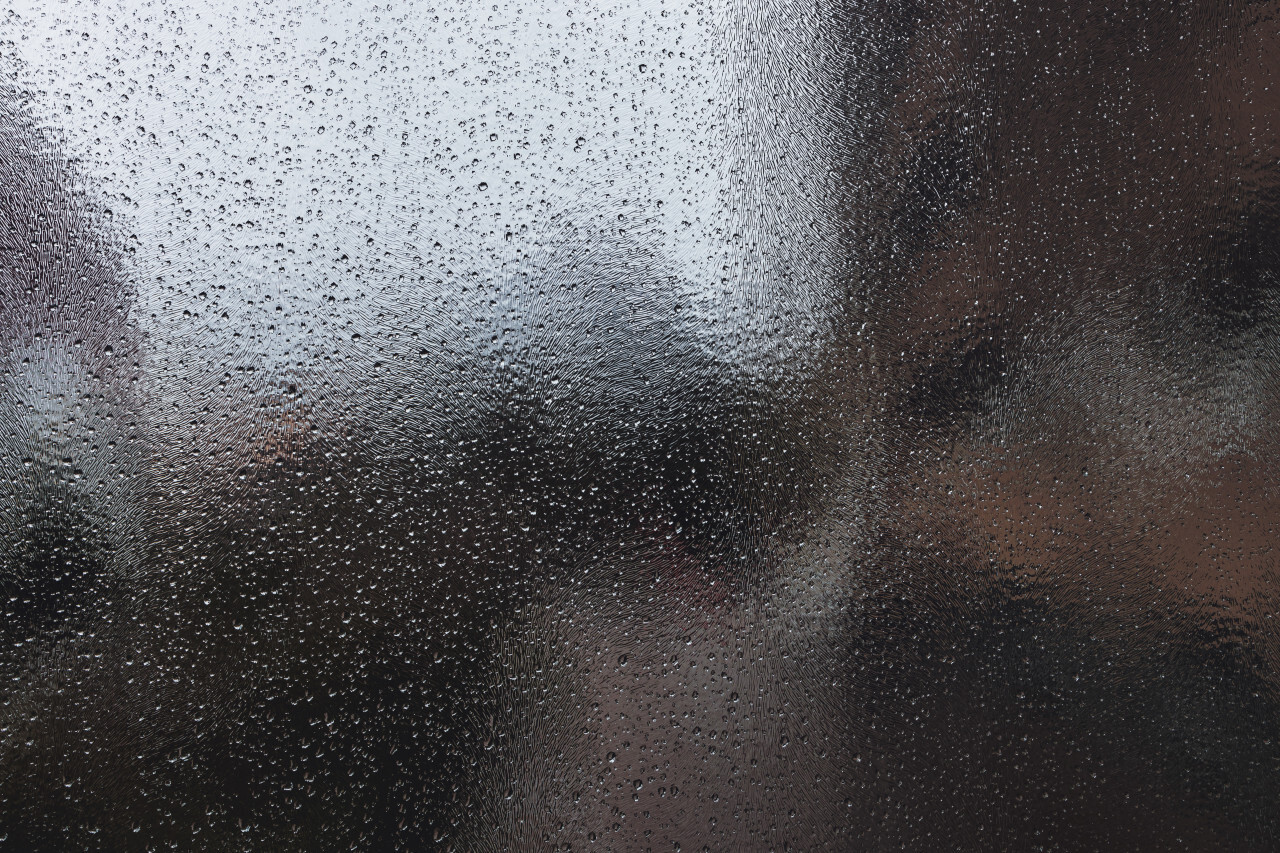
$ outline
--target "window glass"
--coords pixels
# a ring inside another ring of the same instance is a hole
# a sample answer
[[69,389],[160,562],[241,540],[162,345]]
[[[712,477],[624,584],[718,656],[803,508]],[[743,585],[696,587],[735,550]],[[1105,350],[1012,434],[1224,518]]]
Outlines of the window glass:
[[1280,36],[1275,3],[700,0],[351,3],[72,1],[11,6],[0,26],[0,839],[14,850],[451,850],[1275,849],[1280,843],[1280,570],[1276,555],[1280,315]]

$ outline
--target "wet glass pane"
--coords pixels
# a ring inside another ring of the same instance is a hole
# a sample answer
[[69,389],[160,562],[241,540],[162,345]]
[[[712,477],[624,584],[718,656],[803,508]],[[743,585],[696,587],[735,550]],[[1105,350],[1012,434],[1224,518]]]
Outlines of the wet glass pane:
[[638,2],[66,2],[10,6],[0,23],[0,831],[7,850],[1274,850],[1280,843],[1280,566],[1274,544],[1280,517],[1280,16],[1276,3],[653,0]]

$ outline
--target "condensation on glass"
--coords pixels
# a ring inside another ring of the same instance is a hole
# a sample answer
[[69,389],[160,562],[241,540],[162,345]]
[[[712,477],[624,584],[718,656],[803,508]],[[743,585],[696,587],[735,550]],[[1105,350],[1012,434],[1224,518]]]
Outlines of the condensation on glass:
[[10,6],[0,25],[0,843],[11,850],[1274,850],[1280,843],[1279,437],[1280,9],[1276,3],[659,0],[640,2],[67,2]]

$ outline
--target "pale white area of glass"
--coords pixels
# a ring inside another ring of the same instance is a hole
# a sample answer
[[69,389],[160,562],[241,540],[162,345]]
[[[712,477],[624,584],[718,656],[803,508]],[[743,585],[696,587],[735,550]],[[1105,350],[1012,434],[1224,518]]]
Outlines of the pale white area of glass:
[[[294,3],[101,4],[72,2],[19,6],[4,27],[16,44],[22,79],[43,92],[32,105],[95,177],[135,248],[135,276],[145,318],[161,327],[173,317],[215,305],[251,325],[281,305],[287,318],[249,349],[261,363],[287,364],[292,342],[304,335],[345,336],[347,321],[364,310],[312,322],[305,333],[287,320],[308,313],[323,319],[328,296],[368,305],[422,298],[426,288],[457,289],[459,280],[492,281],[534,246],[571,240],[571,229],[657,248],[708,345],[724,358],[761,370],[760,354],[775,362],[789,336],[814,333],[815,303],[828,288],[812,286],[816,256],[835,249],[838,229],[824,226],[821,204],[834,177],[823,141],[834,103],[823,93],[818,8],[811,21],[771,14],[769,5],[745,17],[735,0],[712,3],[335,4],[329,9]],[[804,268],[806,286],[787,287],[788,271]],[[154,342],[184,337],[160,333]]]

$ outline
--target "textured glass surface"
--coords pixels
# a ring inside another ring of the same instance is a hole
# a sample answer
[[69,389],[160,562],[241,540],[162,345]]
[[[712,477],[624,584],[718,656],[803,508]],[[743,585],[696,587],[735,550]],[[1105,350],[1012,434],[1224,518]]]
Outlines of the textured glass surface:
[[0,847],[17,851],[108,850],[1274,850],[1280,847],[1280,361],[1280,4],[1259,2],[695,0],[384,2],[21,0],[0,21]]

